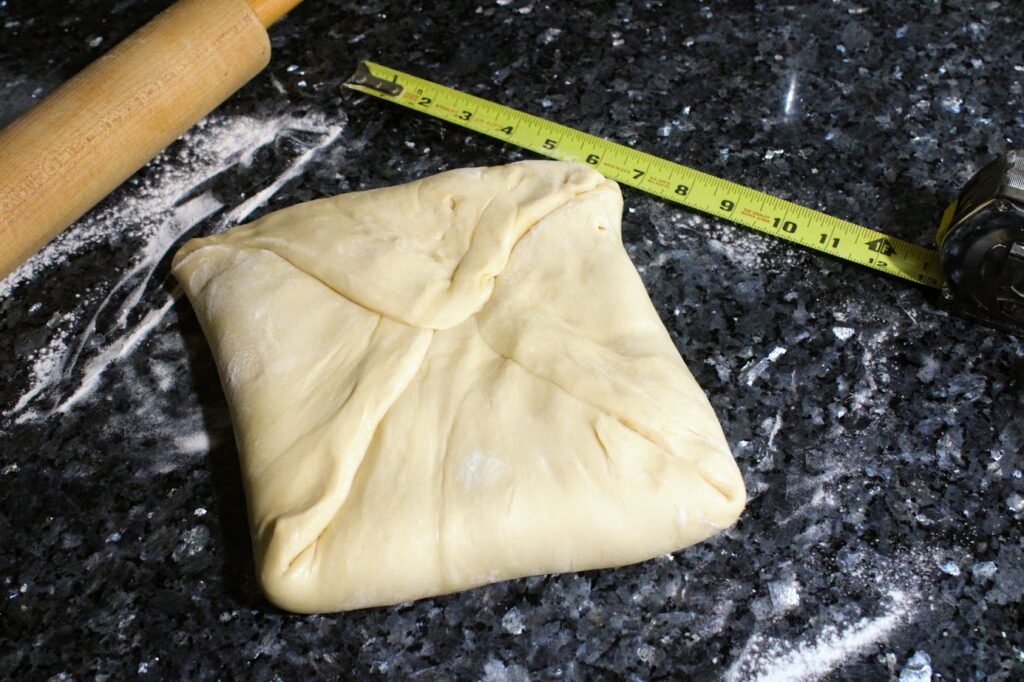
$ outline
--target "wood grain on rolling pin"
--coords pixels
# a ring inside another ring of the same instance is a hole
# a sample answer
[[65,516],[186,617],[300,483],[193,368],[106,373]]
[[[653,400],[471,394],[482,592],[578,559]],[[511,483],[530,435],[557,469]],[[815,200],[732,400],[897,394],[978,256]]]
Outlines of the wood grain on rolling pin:
[[0,132],[0,278],[4,277],[56,234],[87,211],[175,139],[259,72],[269,62],[270,42],[263,24],[271,24],[299,0],[253,0],[252,7],[244,0],[181,0],[145,25]]

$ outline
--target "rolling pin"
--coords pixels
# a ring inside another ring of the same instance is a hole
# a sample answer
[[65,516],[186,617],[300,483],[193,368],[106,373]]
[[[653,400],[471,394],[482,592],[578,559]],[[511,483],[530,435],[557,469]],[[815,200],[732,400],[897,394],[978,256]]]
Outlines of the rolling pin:
[[0,131],[0,280],[12,272],[15,268],[102,199],[265,67],[271,54],[267,28],[302,0],[179,0]]

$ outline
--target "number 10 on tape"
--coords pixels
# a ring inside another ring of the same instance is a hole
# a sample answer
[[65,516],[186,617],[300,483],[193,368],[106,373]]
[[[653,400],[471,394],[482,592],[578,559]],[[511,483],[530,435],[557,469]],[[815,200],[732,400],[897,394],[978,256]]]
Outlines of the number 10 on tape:
[[558,160],[588,163],[610,179],[681,205],[888,274],[933,287],[941,287],[942,278],[938,255],[935,251],[644,152],[576,130],[572,128],[374,63],[363,62],[346,86]]

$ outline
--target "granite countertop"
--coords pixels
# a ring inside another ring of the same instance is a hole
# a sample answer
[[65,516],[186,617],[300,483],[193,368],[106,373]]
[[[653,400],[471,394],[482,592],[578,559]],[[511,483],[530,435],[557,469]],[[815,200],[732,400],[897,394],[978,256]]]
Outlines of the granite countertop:
[[[0,286],[0,568],[5,592],[0,620],[0,675],[28,679],[240,677],[257,680],[319,677],[513,680],[584,679],[1020,679],[1024,674],[1024,428],[1021,424],[1022,341],[944,313],[928,290],[809,252],[626,189],[624,231],[628,249],[677,345],[719,414],[751,494],[738,525],[695,547],[632,567],[508,582],[441,598],[338,615],[296,617],[271,608],[256,587],[236,456],[226,405],[195,316],[168,276],[170,256],[181,241],[302,200],[405,181],[446,169],[529,158],[524,152],[338,87],[361,56],[437,80],[928,245],[945,204],[984,161],[1024,142],[1024,6],[1015,2],[837,0],[817,3],[488,1],[484,3],[309,0],[271,31],[275,55],[264,73]],[[168,4],[162,0],[0,1],[0,122],[7,122]]]

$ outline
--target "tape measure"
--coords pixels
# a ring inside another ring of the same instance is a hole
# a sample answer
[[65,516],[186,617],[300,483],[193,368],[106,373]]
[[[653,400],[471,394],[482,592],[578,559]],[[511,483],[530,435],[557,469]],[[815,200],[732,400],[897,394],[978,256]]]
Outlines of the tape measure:
[[942,275],[938,252],[824,213],[581,131],[372,62],[362,62],[346,86],[554,159],[590,164],[610,179],[667,200],[872,269],[932,287],[942,287]]
[[939,252],[613,142],[371,62],[362,62],[345,86],[555,159],[587,163],[615,181],[673,202],[872,269],[942,290],[940,302],[954,313],[1024,338],[1024,151],[1011,150],[987,164],[971,178],[944,213],[936,237]]

